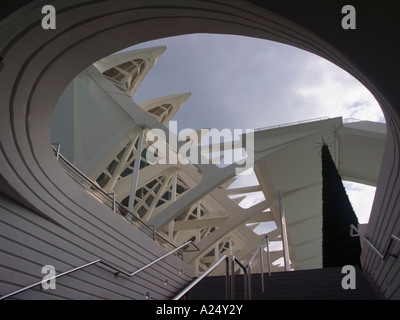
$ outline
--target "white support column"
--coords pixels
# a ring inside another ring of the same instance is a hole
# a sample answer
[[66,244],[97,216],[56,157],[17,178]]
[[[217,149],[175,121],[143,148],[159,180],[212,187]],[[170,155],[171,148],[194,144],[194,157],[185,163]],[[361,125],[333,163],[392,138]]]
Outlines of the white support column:
[[[200,257],[196,259],[195,258],[194,267],[194,268],[198,276],[200,273]],[[201,239],[201,230],[199,227],[196,231],[196,238],[195,243],[198,243]],[[200,217],[201,201],[198,201],[197,206],[197,219],[201,218]]]
[[[173,177],[172,186],[172,190],[171,201],[173,204],[176,200],[177,188],[177,170],[174,170]],[[173,242],[174,223],[174,219],[172,219],[169,224],[169,241]]]
[[141,162],[141,157],[143,142],[143,128],[141,128],[139,132],[138,140],[138,144],[135,157],[135,161],[132,176],[130,195],[129,199],[128,208],[131,211],[133,211],[134,204],[136,191],[137,191],[137,187],[138,183],[140,166]]
[[197,215],[197,219],[201,219],[201,201],[198,201],[197,206],[197,213],[196,211]]
[[282,198],[282,194],[279,190],[278,194],[279,200],[279,206],[281,221],[282,242],[283,244],[284,259],[285,269],[286,271],[290,271],[290,267],[289,250],[288,244],[287,231],[285,215]]

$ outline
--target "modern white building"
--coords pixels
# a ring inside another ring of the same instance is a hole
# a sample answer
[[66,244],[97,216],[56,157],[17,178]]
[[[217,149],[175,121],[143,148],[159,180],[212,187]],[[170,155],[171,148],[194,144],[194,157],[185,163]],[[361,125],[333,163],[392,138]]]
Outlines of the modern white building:
[[[272,252],[271,263],[284,257],[284,249],[288,250],[286,262],[288,269],[322,268],[322,183],[320,149],[323,140],[328,142],[340,173],[345,179],[376,186],[386,140],[386,124],[362,121],[343,123],[342,118],[313,120],[263,129],[257,129],[254,135],[254,149],[248,150],[256,155],[257,160],[253,168],[259,184],[234,188],[229,187],[235,180],[231,170],[225,171],[216,164],[198,166],[180,161],[163,164],[150,164],[145,157],[153,141],[148,140],[151,121],[155,118],[160,125],[167,126],[174,115],[189,97],[190,93],[173,95],[138,104],[134,102],[134,94],[140,83],[167,47],[158,47],[116,54],[96,62],[73,80],[61,97],[56,106],[52,121],[52,141],[60,145],[59,151],[107,193],[115,194],[115,200],[129,207],[129,198],[134,193],[135,199],[132,214],[145,223],[160,225],[159,231],[177,247],[192,240],[201,250],[185,255],[185,261],[194,268],[195,274],[200,274],[227,252],[245,262],[249,260],[265,235],[252,232],[261,222],[273,222],[268,238],[270,242],[279,242],[281,249]],[[217,137],[221,155],[232,152],[233,148],[252,147],[237,141],[225,147],[222,135]],[[257,193],[265,199],[245,209],[240,204],[245,198]],[[283,246],[281,211],[279,205],[279,192],[286,218],[287,247]],[[197,195],[196,188],[206,175],[214,176],[215,180],[207,180],[206,193]],[[140,136],[143,136],[140,150],[141,164],[136,178],[134,172]],[[194,200],[180,206],[174,202],[192,191]],[[164,209],[169,206],[173,212],[183,211],[177,217],[164,217]],[[205,157],[212,147],[197,143]],[[137,126],[139,116],[146,119],[148,126]],[[270,265],[275,270],[284,270],[284,264]],[[187,141],[185,136],[179,140]],[[137,185],[131,184],[136,179]]]
[[[265,9],[244,1],[205,3],[173,1],[161,10],[156,1],[148,1],[149,10],[144,9],[138,1],[118,3],[118,12],[111,1],[94,4],[53,2],[58,11],[56,29],[44,31],[41,25],[41,2],[32,1],[1,22],[1,57],[0,84],[3,92],[0,103],[1,139],[1,172],[0,205],[2,233],[0,270],[1,296],[36,283],[33,287],[18,294],[19,299],[169,299],[187,285],[194,276],[200,275],[225,254],[232,255],[246,265],[266,236],[252,231],[266,223],[269,246],[279,248],[270,252],[271,271],[315,269],[322,267],[322,186],[320,144],[326,141],[341,176],[346,179],[378,187],[369,225],[362,228],[378,251],[392,254],[381,257],[365,245],[363,251],[363,266],[388,299],[399,298],[398,261],[395,255],[398,245],[395,241],[399,230],[398,215],[397,150],[394,115],[389,101],[364,74],[332,45],[324,42],[315,34]],[[341,118],[311,120],[243,133],[240,140],[227,144],[202,145],[202,131],[177,136],[166,127],[189,97],[190,93],[173,94],[140,103],[135,102],[135,92],[166,49],[159,47],[108,55],[129,45],[162,36],[206,31],[241,34],[275,40],[298,46],[328,58],[360,78],[377,97],[386,113],[388,125],[364,121],[347,121]],[[210,163],[210,149],[220,146],[222,160],[233,150],[242,150],[246,166],[251,163],[258,185],[231,187],[243,163],[222,166]],[[54,266],[57,273],[73,271],[69,276],[57,278],[57,290],[39,290],[37,281],[43,279],[42,267]],[[167,149],[155,149],[155,141],[150,138],[155,131],[164,134]],[[249,208],[241,205],[243,199],[257,193],[259,201]],[[150,267],[140,269],[178,248],[186,248],[182,256],[170,254]],[[197,152],[197,163],[185,153],[179,158],[171,150]],[[166,158],[166,163],[152,164],[148,156]],[[252,265],[252,272],[260,271],[260,260],[258,256]],[[221,275],[224,271],[222,265],[215,272]]]

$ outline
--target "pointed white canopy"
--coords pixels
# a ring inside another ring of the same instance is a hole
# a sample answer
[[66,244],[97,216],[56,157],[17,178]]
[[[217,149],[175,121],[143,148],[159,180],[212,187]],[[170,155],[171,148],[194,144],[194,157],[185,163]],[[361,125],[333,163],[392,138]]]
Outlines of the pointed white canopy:
[[112,83],[129,96],[133,97],[138,87],[139,87],[143,80],[167,48],[166,46],[155,47],[131,51],[127,51],[118,53],[102,59],[95,63],[94,66],[109,79]]
[[185,93],[181,94],[177,94],[166,96],[161,97],[142,102],[137,104],[144,110],[148,112],[162,124],[167,125],[168,123],[179,110],[184,103],[188,100],[192,93]]

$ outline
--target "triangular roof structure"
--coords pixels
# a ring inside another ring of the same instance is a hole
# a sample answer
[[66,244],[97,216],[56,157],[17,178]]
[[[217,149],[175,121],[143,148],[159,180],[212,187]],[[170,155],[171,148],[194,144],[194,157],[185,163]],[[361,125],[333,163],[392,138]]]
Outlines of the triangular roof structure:
[[138,88],[148,73],[150,71],[167,48],[166,46],[159,46],[150,48],[121,52],[104,58],[94,63],[94,66],[112,82],[116,86],[123,92],[131,97],[133,97]]

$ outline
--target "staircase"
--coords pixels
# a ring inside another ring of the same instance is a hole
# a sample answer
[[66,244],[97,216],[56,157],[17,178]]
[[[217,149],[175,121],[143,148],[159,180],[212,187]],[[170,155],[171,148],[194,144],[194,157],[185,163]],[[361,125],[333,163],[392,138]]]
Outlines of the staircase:
[[[342,279],[347,275],[341,273],[342,268],[327,268],[323,269],[318,269],[272,273],[271,276],[264,273],[265,293],[262,293],[261,284],[261,278],[260,274],[252,274],[251,278],[252,296],[252,300],[380,300],[384,299],[382,295],[374,284],[362,270],[356,268],[356,289],[350,289],[346,290],[342,288]],[[194,288],[188,293],[188,300],[225,300],[225,276],[211,276],[205,278]],[[236,300],[242,300],[245,298],[244,293],[244,280],[243,275],[235,275]]]

